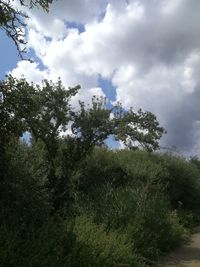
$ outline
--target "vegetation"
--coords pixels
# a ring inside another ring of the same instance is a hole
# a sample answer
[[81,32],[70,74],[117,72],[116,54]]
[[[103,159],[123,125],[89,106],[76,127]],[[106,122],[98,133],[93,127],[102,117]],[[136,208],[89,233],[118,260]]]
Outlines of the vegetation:
[[[0,85],[0,216],[1,220],[0,231],[0,261],[3,266],[16,267],[61,266],[100,266],[110,267],[119,266],[149,266],[161,255],[178,246],[186,239],[191,228],[199,222],[200,186],[200,163],[198,158],[186,159],[156,152],[159,147],[158,142],[164,131],[153,114],[149,112],[126,110],[119,104],[109,109],[105,99],[94,97],[89,105],[81,102],[75,110],[71,105],[71,100],[78,92],[80,86],[66,90],[59,79],[55,84],[50,81],[44,81],[42,86],[30,84],[24,79],[18,79],[8,76]],[[111,150],[104,144],[109,135],[123,142],[126,148],[122,150]],[[24,142],[22,136],[28,130],[31,139]]]
[[[105,99],[94,97],[89,105],[80,101],[75,110],[71,104],[71,100],[78,92],[81,86],[65,89],[60,80],[55,83],[45,80],[41,86],[28,83],[25,79],[16,79],[10,76],[0,82],[0,245],[0,266],[19,267],[57,267],[83,267],[96,266],[102,267],[129,266],[143,267],[152,265],[163,254],[178,246],[187,239],[189,233],[200,221],[200,160],[195,157],[188,160],[181,157],[156,152],[159,148],[159,140],[165,131],[159,124],[154,114],[140,110],[136,113],[133,109],[125,110],[120,103],[109,109]],[[8,1],[0,0],[0,27],[14,42],[21,57],[23,58],[24,32],[26,14],[14,6],[12,0]],[[47,11],[53,0],[19,0],[19,6],[40,7]],[[124,150],[110,150],[104,143],[111,136],[125,145]],[[24,142],[22,136],[27,131],[30,138]]]

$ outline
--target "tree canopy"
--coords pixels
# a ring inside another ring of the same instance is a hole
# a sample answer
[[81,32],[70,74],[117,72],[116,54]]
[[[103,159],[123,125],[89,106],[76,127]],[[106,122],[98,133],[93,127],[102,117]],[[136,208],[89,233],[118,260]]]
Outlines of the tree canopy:
[[120,103],[109,109],[106,105],[106,99],[102,97],[93,97],[91,103],[87,105],[83,102],[79,100],[79,109],[74,109],[71,105],[71,98],[77,94],[80,88],[79,85],[73,88],[66,89],[63,85],[60,79],[55,83],[47,80],[43,81],[42,86],[27,82],[24,78],[18,79],[9,75],[5,80],[0,82],[1,106],[1,116],[8,116],[7,124],[2,124],[2,127],[8,127],[9,120],[14,121],[18,127],[14,127],[12,131],[16,131],[19,127],[23,131],[28,130],[35,139],[41,139],[47,146],[59,137],[59,132],[65,132],[69,127],[72,132],[72,137],[82,143],[87,143],[88,147],[95,145],[99,145],[103,143],[109,135],[114,135],[116,139],[123,142],[126,147],[135,148],[141,146],[150,151],[160,148],[158,142],[165,130],[159,126],[156,116],[149,112],[144,112],[140,109],[137,113],[132,108],[125,110]]
[[117,140],[123,142],[124,145],[130,149],[134,149],[141,147],[149,151],[155,150],[159,148],[159,140],[165,131],[159,124],[155,116],[151,113],[142,111],[134,112],[132,108],[126,111],[120,103],[109,109],[106,103],[106,99],[102,97],[93,97],[90,105],[79,100],[79,107],[73,108],[71,104],[71,99],[78,93],[80,86],[66,89],[63,85],[60,79],[54,84],[52,81],[44,80],[41,86],[29,83],[23,78],[19,79],[15,78],[10,75],[4,80],[0,82],[0,119],[1,149],[3,151],[12,136],[19,138],[26,130],[31,134],[33,143],[39,141],[44,144],[46,152],[46,159],[48,163],[48,169],[47,173],[49,190],[53,193],[53,201],[57,198],[56,187],[60,187],[60,183],[63,184],[66,177],[58,177],[56,173],[56,162],[60,147],[60,142],[64,143],[63,149],[68,153],[61,152],[64,157],[67,155],[68,166],[71,171],[74,165],[87,155],[97,146],[103,145],[109,136],[113,136]]

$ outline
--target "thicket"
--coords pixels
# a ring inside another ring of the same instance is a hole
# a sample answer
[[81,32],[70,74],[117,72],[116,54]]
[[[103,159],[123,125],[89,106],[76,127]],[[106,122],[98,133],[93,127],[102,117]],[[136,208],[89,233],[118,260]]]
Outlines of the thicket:
[[[24,80],[16,81],[10,77],[8,81],[1,82],[0,121],[0,228],[0,266],[10,267],[83,266],[111,267],[118,266],[134,266],[139,267],[152,265],[160,256],[181,244],[187,237],[190,230],[199,223],[200,191],[200,161],[196,158],[189,160],[176,156],[151,151],[158,146],[158,140],[164,131],[158,124],[153,114],[140,111],[136,113],[132,110],[125,112],[120,105],[116,110],[108,110],[101,100],[93,99],[92,106],[87,107],[81,102],[78,112],[72,109],[68,101],[77,91],[79,87],[65,91],[59,81],[56,86],[47,82],[43,89],[27,84]],[[124,141],[128,148],[121,150],[111,150],[105,146],[104,141],[110,134],[115,135],[116,139]],[[66,123],[70,124],[72,135],[60,137],[60,130],[65,131]],[[25,143],[19,136],[26,130],[30,131],[31,139]],[[135,141],[140,142],[143,146],[142,150],[136,149]],[[115,111],[114,118],[110,119],[110,113]],[[138,132],[139,127],[144,130]]]

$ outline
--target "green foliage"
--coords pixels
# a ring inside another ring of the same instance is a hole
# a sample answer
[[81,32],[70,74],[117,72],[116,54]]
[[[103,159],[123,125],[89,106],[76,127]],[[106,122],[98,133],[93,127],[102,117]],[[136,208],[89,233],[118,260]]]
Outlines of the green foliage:
[[[154,260],[162,254],[178,246],[186,239],[188,234],[184,227],[190,228],[198,223],[198,216],[192,213],[199,203],[198,196],[200,191],[198,186],[199,182],[199,173],[195,166],[183,159],[167,155],[149,154],[143,151],[132,151],[128,150],[116,151],[110,151],[104,148],[102,149],[95,149],[94,153],[85,160],[79,171],[79,187],[83,193],[78,193],[77,196],[78,203],[76,205],[80,213],[93,213],[96,221],[99,223],[104,223],[108,229],[117,229],[123,232],[129,229],[129,234],[136,249],[135,253],[146,260],[149,263]],[[191,210],[191,215],[183,215],[182,209]],[[182,206],[178,201],[177,196],[184,201]],[[177,211],[171,209],[171,207],[179,209]],[[193,192],[193,196],[188,193]]]
[[[78,110],[73,109],[70,102],[79,90],[79,86],[66,90],[59,79],[56,84],[45,80],[42,86],[27,83],[25,79],[18,80],[8,75],[7,80],[0,82],[0,215],[1,219],[0,234],[0,259],[4,266],[30,267],[43,266],[73,267],[104,266],[139,266],[151,265],[162,254],[181,244],[187,236],[187,230],[199,223],[200,186],[200,171],[198,158],[189,160],[174,156],[148,152],[158,148],[158,141],[164,131],[159,125],[154,115],[148,112],[125,110],[119,105],[111,109],[107,108],[105,99],[94,97],[90,106],[81,102]],[[128,149],[115,151],[107,149],[104,142],[110,134],[127,145]],[[28,130],[32,140],[27,144],[22,142],[19,135]],[[70,129],[73,134],[61,137],[60,133]],[[136,146],[143,146],[142,150],[135,150]]]
[[200,170],[200,161],[198,157],[196,156],[192,157],[191,157],[189,162],[195,166],[196,166],[197,169]]
[[67,222],[53,221],[48,223],[34,233],[28,232],[23,233],[20,229],[16,230],[5,225],[0,227],[0,236],[2,237],[0,241],[0,255],[2,266],[17,267],[27,267],[48,266],[52,267],[56,266],[61,267],[67,266],[72,267],[81,266],[79,267],[98,266],[112,267],[119,266],[144,266],[140,258],[136,255],[132,253],[132,245],[128,238],[125,234],[113,231],[107,232],[102,225],[98,225],[94,223],[91,217],[83,216],[76,218],[74,222]]
[[20,225],[39,225],[43,223],[47,218],[50,208],[48,202],[48,195],[45,188],[43,183],[35,176],[30,167],[31,163],[29,159],[30,148],[24,144],[15,140],[12,140],[7,147],[7,157],[8,159],[6,163],[6,173],[5,177],[1,179],[0,188],[0,211],[1,223],[4,223]]
[[[162,183],[161,178],[166,177],[166,170],[160,163],[155,161],[154,158],[155,158],[154,154],[150,154],[146,153],[143,151],[138,151],[122,150],[117,152],[117,155],[118,163],[127,175],[129,178],[130,176],[128,183],[133,186],[138,185],[136,186],[144,187],[145,191],[148,192],[154,190],[159,190],[163,191],[164,187],[164,183]],[[155,188],[158,187],[157,189]]]
[[137,207],[133,221],[129,226],[129,232],[132,237],[133,238],[137,253],[142,255],[147,261],[151,261],[156,260],[162,254],[179,245],[183,242],[185,230],[179,223],[178,218],[176,214],[170,213],[169,209],[165,201],[158,196],[150,196],[148,197],[143,193],[139,195],[137,202]]
[[[116,231],[106,231],[103,225],[99,225],[94,223],[91,217],[81,216],[76,220],[75,225],[75,233],[77,233],[78,240],[84,247],[88,249],[89,255],[88,255],[81,255],[80,259],[79,266],[124,266],[139,266],[143,266],[141,259],[137,256],[132,253],[132,244],[130,240],[127,235]],[[83,262],[87,262],[89,260],[90,264],[88,263],[83,265]],[[87,259],[82,258],[87,256]]]
[[[93,97],[91,106],[86,107],[84,103],[80,102],[80,110],[76,111],[72,108],[70,102],[72,97],[76,95],[81,86],[65,89],[60,80],[56,83],[45,80],[42,86],[30,84],[24,79],[16,79],[9,75],[5,81],[1,81],[0,86],[0,92],[1,98],[0,107],[1,115],[7,123],[3,123],[3,136],[6,136],[7,130],[16,135],[16,128],[11,126],[13,121],[19,128],[20,134],[24,131],[29,131],[33,138],[33,142],[43,141],[46,149],[46,159],[48,163],[47,177],[48,189],[51,200],[55,210],[60,209],[65,205],[68,188],[68,183],[65,182],[74,171],[78,169],[77,166],[83,159],[92,152],[95,146],[101,146],[109,135],[116,135],[116,139],[124,139],[122,132],[126,131],[127,127],[135,125],[134,131],[129,131],[125,136],[136,140],[149,150],[159,148],[155,145],[164,131],[159,125],[156,117],[147,112],[121,111],[122,107],[115,107],[111,109],[106,108],[106,104],[105,99]],[[63,138],[59,137],[60,131],[65,132],[67,129],[72,130],[72,136]],[[59,159],[59,158],[63,159],[59,167]],[[113,118],[111,118],[111,112],[114,112]],[[147,134],[149,138],[143,138]],[[72,154],[72,158],[68,156]]]
[[196,228],[198,228],[200,224],[200,214],[199,212],[195,212],[189,211],[180,210],[178,213],[178,215],[180,219],[180,223],[191,232],[197,231],[196,230]]
[[175,157],[168,155],[164,155],[158,159],[161,163],[163,167],[167,170],[168,174],[163,181],[166,185],[166,193],[168,194],[173,208],[180,208],[184,210],[199,210],[200,196],[200,173],[197,167],[189,162],[185,159],[180,157]]
[[111,110],[107,109],[106,108],[106,99],[105,99],[101,97],[99,98],[94,96],[92,99],[92,106],[87,109],[85,106],[84,102],[79,102],[80,106],[80,110],[76,113],[74,113],[72,127],[72,133],[76,135],[78,140],[80,141],[80,145],[84,145],[87,150],[95,145],[99,145],[103,144],[106,138],[111,134],[112,130],[112,125],[110,122],[110,116]]
[[83,188],[85,183],[85,188],[90,190],[90,185],[99,185],[108,182],[116,186],[120,186],[124,187],[125,185],[139,187],[150,193],[161,192],[170,202],[173,209],[195,210],[199,210],[200,196],[200,173],[197,166],[183,158],[165,154],[149,154],[143,151],[133,151],[129,150],[113,151],[109,151],[106,149],[96,149],[92,155],[87,157],[78,171],[79,183]]
[[[148,149],[154,150],[158,148],[158,145],[153,146],[161,137],[164,132],[164,128],[160,127],[156,117],[148,112],[143,112],[140,110],[137,112],[121,110],[123,108],[117,106],[112,109],[107,109],[105,99],[93,97],[91,107],[86,107],[84,103],[80,101],[80,110],[76,112],[71,108],[70,101],[77,93],[81,86],[65,89],[60,80],[55,84],[50,81],[44,80],[42,86],[30,84],[24,79],[18,79],[8,76],[6,80],[0,82],[0,88],[2,111],[9,110],[9,114],[12,113],[14,118],[19,122],[24,123],[24,127],[31,132],[36,139],[41,138],[46,145],[48,139],[55,139],[58,135],[59,131],[65,131],[69,122],[72,122],[71,129],[80,145],[85,145],[88,150],[92,146],[102,144],[109,135],[114,134],[118,140],[124,141],[127,138],[134,139]],[[134,127],[134,131],[127,131],[127,127]],[[110,117],[113,112],[113,118]],[[126,137],[123,136],[126,131]],[[129,143],[128,147],[132,147]]]
[[24,267],[28,266],[32,267],[41,266],[48,266],[52,267],[57,266],[65,266],[64,260],[66,256],[70,254],[70,250],[75,241],[72,232],[65,227],[64,223],[52,221],[45,224],[41,227],[37,229],[29,229],[31,228],[19,229],[13,228],[5,225],[0,228],[1,241],[0,252],[1,263],[3,263],[3,266]]
[[163,190],[166,186],[162,180],[167,176],[167,172],[165,168],[158,162],[156,162],[154,155],[151,155],[142,151],[123,150],[115,151],[110,151],[106,148],[96,148],[91,155],[88,155],[80,165],[76,173],[76,180],[78,184],[80,189],[87,191],[91,190],[91,187],[101,185],[107,183],[112,183],[116,187],[132,186],[141,187],[145,188],[146,191],[156,190],[156,187]]
[[[8,211],[11,206],[12,217],[4,216],[4,223],[0,228],[1,242],[0,256],[5,266],[53,266],[124,266],[143,266],[151,264],[162,254],[181,244],[187,236],[187,232],[180,222],[185,226],[188,226],[187,219],[178,212],[171,210],[167,200],[171,200],[168,194],[168,178],[170,167],[169,162],[173,162],[174,166],[179,166],[180,160],[182,165],[186,164],[186,170],[195,165],[188,165],[189,163],[179,159],[167,156],[148,154],[143,151],[110,151],[104,148],[94,150],[82,163],[75,166],[76,172],[67,172],[72,182],[79,173],[77,182],[80,178],[81,186],[69,186],[73,197],[73,212],[70,216],[70,210],[67,205],[65,215],[68,211],[68,219],[51,220],[47,223],[49,216],[45,211],[48,205],[46,194],[41,185],[45,185],[47,164],[45,160],[45,147],[43,142],[35,142],[30,146],[14,141],[7,150],[9,161],[8,162],[10,177],[5,184],[8,187],[0,192],[5,192],[1,206]],[[57,174],[60,178],[67,170],[57,168]],[[61,150],[69,153],[69,148],[64,141]],[[10,189],[14,183],[15,192]],[[14,224],[7,223],[13,220]],[[81,182],[81,177],[86,179]],[[60,163],[56,161],[56,167]],[[26,161],[27,157],[31,160]]]
[[[72,118],[70,101],[72,96],[76,94],[80,87],[78,86],[65,90],[60,80],[54,85],[52,82],[44,81],[42,86],[30,84],[24,79],[18,80],[9,75],[6,80],[0,83],[0,91],[2,95],[2,110],[9,110],[10,117],[18,124],[22,125],[22,129],[29,131],[32,135],[35,142],[40,141],[44,143],[46,150],[46,159],[48,163],[47,175],[49,191],[51,196],[50,196],[56,208],[57,188],[56,188],[58,181],[55,172],[55,159],[58,148],[58,141],[59,133],[65,130],[69,122]],[[7,125],[4,125],[5,131],[7,130]],[[15,132],[15,127],[10,129]]]
[[144,148],[149,151],[155,150],[159,148],[159,144],[158,141],[165,132],[164,128],[160,127],[155,115],[150,112],[144,112],[140,109],[136,113],[131,107],[128,112],[124,112],[123,108],[119,103],[114,109],[115,123],[114,125],[115,129],[114,133],[116,134],[116,139],[122,141],[126,147],[137,150],[138,146]]
[[116,185],[122,183],[124,174],[117,161],[116,153],[107,149],[102,147],[103,148],[95,148],[92,153],[88,155],[80,162],[78,167],[75,171],[73,175],[73,181],[76,188],[84,192],[88,192],[92,190],[93,187],[98,187],[106,183],[112,183]]
[[95,188],[88,194],[86,202],[86,196],[84,196],[85,203],[82,196],[79,200],[78,208],[80,213],[85,214],[93,214],[96,223],[100,224],[103,223],[108,231],[117,231],[121,233],[126,233],[132,244],[132,249],[135,254],[144,261],[149,264],[158,259],[160,255],[180,245],[185,240],[187,232],[179,222],[179,219],[176,212],[172,212],[166,199],[158,192],[153,194],[149,192],[145,192],[143,187],[134,189],[131,187],[115,189],[110,183],[100,188]]
[[[23,123],[25,130],[30,131],[36,140],[40,138],[48,148],[48,150],[55,150],[54,147],[55,140],[58,136],[59,132],[66,130],[68,123],[72,118],[70,114],[71,107],[70,102],[71,98],[76,94],[80,88],[79,86],[72,88],[65,89],[60,80],[55,84],[50,81],[44,80],[42,86],[30,84],[24,79],[18,79],[8,76],[6,80],[1,82],[0,86],[0,90],[2,97],[2,110],[8,110],[9,115],[12,114],[16,121]],[[50,147],[50,141],[52,142]]]

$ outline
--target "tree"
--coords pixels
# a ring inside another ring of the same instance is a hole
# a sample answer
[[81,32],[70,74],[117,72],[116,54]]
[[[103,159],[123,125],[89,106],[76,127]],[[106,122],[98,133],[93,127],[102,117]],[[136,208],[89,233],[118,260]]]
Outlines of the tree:
[[85,153],[97,145],[102,145],[104,142],[112,132],[112,123],[110,119],[111,109],[106,109],[106,98],[93,96],[91,105],[86,106],[84,102],[80,101],[79,104],[81,109],[77,112],[73,112],[72,132],[76,138],[76,142],[82,147],[82,152]]
[[[78,93],[80,86],[72,88],[65,89],[60,79],[55,83],[45,80],[41,86],[28,83],[25,79],[18,79],[8,76],[6,80],[0,83],[0,90],[1,100],[0,105],[1,117],[8,122],[1,125],[3,137],[8,132],[14,134],[22,133],[24,131],[29,131],[36,143],[39,139],[45,145],[48,165],[48,186],[55,209],[60,205],[57,200],[63,196],[65,191],[67,176],[74,169],[78,162],[89,154],[95,146],[102,145],[110,135],[114,135],[116,139],[121,141],[129,148],[135,148],[141,146],[149,151],[152,151],[159,148],[159,140],[164,132],[164,128],[160,127],[155,115],[149,112],[142,112],[142,110],[135,112],[131,109],[127,111],[120,105],[110,108],[106,108],[106,99],[103,98],[93,97],[91,105],[86,106],[84,102],[79,102],[79,107],[78,111],[73,109],[70,102],[72,97]],[[61,149],[62,160],[67,168],[60,176],[56,172],[56,162],[59,149]],[[66,133],[66,130],[71,130],[72,134],[62,138],[61,139],[60,132]],[[62,150],[59,146],[62,142]]]
[[[2,29],[7,35],[7,36],[13,40],[15,44],[21,58],[23,58],[23,52],[25,52],[25,48],[24,50],[21,45],[25,45],[26,43],[24,39],[24,29],[26,25],[25,21],[24,20],[29,17],[23,12],[14,7],[12,3],[14,1],[12,0],[0,0],[0,29]],[[30,0],[28,1],[24,0],[19,0],[20,5],[23,7],[25,6],[29,8],[37,7],[41,7],[42,8],[46,11],[48,11],[49,7],[49,3],[50,4],[54,1],[52,0]]]
[[116,136],[116,140],[122,141],[125,146],[131,149],[136,149],[140,147],[149,151],[153,151],[154,150],[159,149],[159,141],[162,136],[166,132],[164,128],[159,126],[159,122],[158,122],[156,117],[153,113],[149,112],[143,112],[140,108],[137,113],[133,111],[133,108],[131,108],[126,112],[119,102],[113,109],[114,115],[114,123],[113,132]]
[[[35,141],[40,140],[44,143],[47,152],[48,170],[48,175],[47,173],[49,190],[53,195],[57,181],[55,171],[55,160],[58,147],[58,141],[59,133],[66,130],[68,124],[72,118],[70,113],[71,109],[70,101],[71,97],[75,95],[80,87],[78,86],[65,90],[60,80],[54,84],[50,81],[44,80],[41,88],[39,85],[30,84],[24,79],[19,80],[9,75],[6,80],[0,83],[0,93],[2,96],[2,101],[1,105],[2,113],[9,109],[9,115],[11,119],[9,120],[7,115],[8,122],[6,125],[2,126],[5,133],[7,132],[8,128],[14,121],[16,125],[20,125],[23,131],[29,131]],[[16,127],[11,127],[10,133],[16,133]]]

